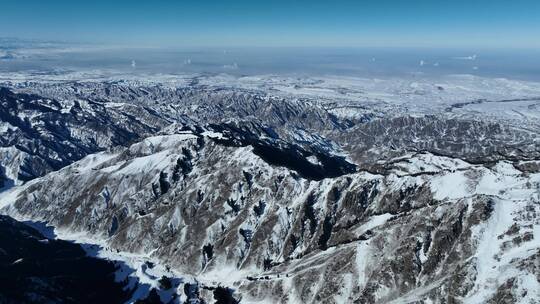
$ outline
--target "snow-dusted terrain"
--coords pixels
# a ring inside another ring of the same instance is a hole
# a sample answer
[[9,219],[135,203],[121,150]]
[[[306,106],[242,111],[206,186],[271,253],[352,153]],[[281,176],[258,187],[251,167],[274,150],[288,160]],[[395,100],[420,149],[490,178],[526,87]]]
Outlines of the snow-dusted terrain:
[[[170,303],[226,303],[216,293],[247,303],[539,303],[540,291],[540,83],[459,75],[430,79],[318,77],[199,75],[128,75],[97,71],[52,74],[0,74],[0,157],[2,189],[0,200],[1,211],[20,220],[45,221],[56,228],[58,237],[101,247],[85,246],[91,255],[125,263],[122,280],[130,276],[134,290],[132,300],[155,296]],[[162,289],[161,276],[169,277],[174,286]]]

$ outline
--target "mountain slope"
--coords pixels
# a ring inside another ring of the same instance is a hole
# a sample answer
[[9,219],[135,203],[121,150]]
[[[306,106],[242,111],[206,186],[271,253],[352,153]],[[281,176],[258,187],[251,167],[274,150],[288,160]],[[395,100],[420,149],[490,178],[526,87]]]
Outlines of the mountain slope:
[[0,169],[3,179],[9,179],[16,183],[27,181],[51,171],[59,169],[89,154],[117,145],[124,145],[134,140],[157,131],[167,122],[146,109],[126,104],[109,104],[73,99],[60,101],[39,96],[21,93],[15,93],[5,88],[0,88]]
[[164,263],[203,282],[235,286],[245,302],[266,299],[283,302],[326,303],[343,302],[388,302],[399,299],[430,300],[439,304],[447,301],[484,302],[508,298],[525,302],[538,296],[535,265],[539,247],[538,196],[540,173],[521,171],[509,162],[499,162],[493,167],[470,164],[460,160],[423,153],[406,155],[387,164],[385,171],[378,174],[365,172],[351,173],[318,181],[301,177],[293,169],[270,164],[256,154],[253,146],[232,146],[221,143],[222,134],[184,132],[148,138],[126,149],[92,155],[66,168],[30,182],[10,194],[15,200],[3,210],[17,215],[50,221],[53,225],[73,231],[83,231],[106,241],[111,247],[130,252],[151,252]]
[[[538,86],[531,83],[455,77],[441,82],[390,80],[275,78],[234,78],[219,76],[169,77],[167,82],[133,78],[124,79],[15,81],[4,84],[11,89],[0,89],[0,152],[0,211],[16,218],[47,221],[70,239],[103,245],[102,258],[126,261],[139,284],[131,300],[219,303],[239,299],[245,303],[534,303],[540,296],[539,258],[540,254],[540,128],[538,124]],[[161,284],[161,275],[169,276]]]
[[0,216],[0,283],[0,302],[8,304],[13,303],[116,303],[128,301],[131,291],[125,287],[125,283],[115,282],[115,273],[118,269],[116,265],[110,262],[95,258],[87,257],[85,251],[78,245],[68,242],[46,238],[36,230],[5,216]]

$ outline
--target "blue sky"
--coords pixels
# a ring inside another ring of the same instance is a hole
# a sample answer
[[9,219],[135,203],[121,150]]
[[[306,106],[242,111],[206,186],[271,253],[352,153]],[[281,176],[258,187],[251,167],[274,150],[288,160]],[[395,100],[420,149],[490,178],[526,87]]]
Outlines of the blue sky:
[[40,39],[123,44],[139,46],[272,46],[389,47],[461,47],[540,48],[540,0],[498,0],[392,1],[388,0],[368,1],[284,1],[280,0],[268,1],[123,1],[74,1],[54,0],[50,1],[0,0],[0,36]]

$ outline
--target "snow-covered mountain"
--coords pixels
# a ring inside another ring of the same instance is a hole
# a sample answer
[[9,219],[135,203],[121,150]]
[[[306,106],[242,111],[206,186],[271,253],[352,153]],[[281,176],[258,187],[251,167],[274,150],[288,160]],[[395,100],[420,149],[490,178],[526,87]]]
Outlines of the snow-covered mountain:
[[[404,86],[403,80],[344,80],[336,92],[337,79],[235,78],[218,75],[180,78],[178,83],[159,79],[108,78],[91,81],[38,79],[4,81],[1,142],[4,150],[2,166],[5,178],[13,179],[19,185],[0,193],[0,210],[16,218],[46,221],[65,234],[103,245],[121,256],[145,256],[185,282],[177,286],[178,301],[213,301],[218,286],[232,288],[234,297],[244,303],[535,303],[540,297],[540,220],[540,128],[538,124],[540,85],[499,80],[450,78],[432,84],[420,81]],[[404,88],[413,88],[412,95],[403,94]],[[515,89],[506,91],[499,89],[504,85]],[[162,301],[171,299],[159,293]]]
[[100,103],[89,100],[71,99],[58,100],[30,94],[16,93],[6,88],[0,88],[0,139],[1,143],[0,158],[2,177],[16,183],[27,181],[53,170],[57,170],[89,154],[117,145],[121,145],[153,133],[169,123],[155,114],[151,109],[127,104]]

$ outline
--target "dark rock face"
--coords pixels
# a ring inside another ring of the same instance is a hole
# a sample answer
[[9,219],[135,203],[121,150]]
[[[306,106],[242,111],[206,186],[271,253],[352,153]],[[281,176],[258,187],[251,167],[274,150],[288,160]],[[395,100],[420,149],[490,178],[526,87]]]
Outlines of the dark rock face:
[[215,301],[215,304],[239,304],[239,301],[234,298],[233,295],[234,291],[231,289],[219,286],[214,289],[213,293]]
[[203,249],[203,254],[205,258],[207,261],[212,259],[213,255],[213,245],[211,244],[206,244],[208,245],[204,245],[202,251]]
[[0,216],[0,302],[8,304],[23,303],[122,303],[130,299],[130,292],[125,290],[126,284],[114,282],[116,267],[113,263],[86,256],[85,251],[78,245],[64,241],[47,239],[36,230],[5,216]]
[[184,293],[186,297],[186,299],[184,303],[189,304],[206,304],[206,301],[201,297],[200,293],[200,289],[198,284],[194,284],[186,283],[184,286]]
[[[261,134],[256,132],[262,127],[252,124],[247,126],[243,125],[239,126],[228,124],[212,124],[208,127],[213,130],[227,135],[227,139],[215,139],[215,141],[221,144],[233,146],[249,146],[253,147],[253,153],[272,165],[285,167],[296,172],[303,178],[315,180],[321,180],[325,178],[337,177],[343,175],[356,172],[356,166],[348,162],[342,157],[333,155],[314,146],[309,146],[301,147],[297,145],[286,142],[277,138],[265,139],[260,138]],[[249,185],[249,176],[246,176]],[[311,156],[312,161],[308,160]]]

